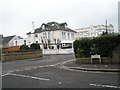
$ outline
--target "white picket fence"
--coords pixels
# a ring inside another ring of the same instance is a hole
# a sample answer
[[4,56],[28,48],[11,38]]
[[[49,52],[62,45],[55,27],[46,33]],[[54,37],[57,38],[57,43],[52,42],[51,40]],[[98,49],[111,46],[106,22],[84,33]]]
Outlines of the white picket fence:
[[43,54],[70,54],[74,53],[73,49],[44,49],[43,52]]

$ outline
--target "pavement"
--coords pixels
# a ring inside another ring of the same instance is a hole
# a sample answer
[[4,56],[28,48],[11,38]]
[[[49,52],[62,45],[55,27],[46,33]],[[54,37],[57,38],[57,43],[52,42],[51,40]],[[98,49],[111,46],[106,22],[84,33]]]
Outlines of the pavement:
[[80,70],[87,71],[95,71],[108,72],[120,72],[120,64],[81,64],[74,61],[76,60],[71,60],[66,62],[62,65],[62,66],[68,69]]

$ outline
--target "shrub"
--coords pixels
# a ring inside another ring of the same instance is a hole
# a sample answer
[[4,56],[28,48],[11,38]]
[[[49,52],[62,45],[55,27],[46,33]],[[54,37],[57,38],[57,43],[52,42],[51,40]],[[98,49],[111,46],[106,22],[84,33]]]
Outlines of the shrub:
[[30,45],[30,47],[32,50],[36,50],[40,49],[40,45],[35,43],[34,43]]
[[96,47],[97,51],[96,53],[102,55],[100,56],[108,57],[112,57],[112,53],[114,48],[120,43],[120,35],[118,34],[113,33],[111,34],[107,34],[103,35],[100,37],[94,38],[92,41],[93,44],[95,44],[95,49]]
[[82,57],[83,57],[83,51],[85,51],[79,48],[77,48],[77,53],[75,55],[77,58]]
[[28,45],[23,44],[25,45],[20,46],[20,50],[29,50],[29,49]]
[[74,51],[77,58],[79,56],[84,57],[89,57],[90,55],[91,48],[90,50],[91,46],[91,39],[87,38],[83,38],[85,39],[82,39],[74,41],[73,45],[74,49]]

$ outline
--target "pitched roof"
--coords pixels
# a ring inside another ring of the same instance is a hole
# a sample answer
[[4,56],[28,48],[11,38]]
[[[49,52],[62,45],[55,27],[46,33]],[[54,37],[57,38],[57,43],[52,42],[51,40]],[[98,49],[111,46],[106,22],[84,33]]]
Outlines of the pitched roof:
[[12,35],[14,36],[3,37],[3,39],[2,43],[7,43],[16,35]]
[[[53,21],[54,22],[50,22],[46,24],[44,23],[43,23],[40,28],[35,29],[34,33],[40,33],[44,31],[51,31],[62,30],[66,31],[77,32],[69,28],[65,28],[65,23],[67,26],[67,23],[66,22],[62,23],[58,23]],[[42,26],[45,25],[45,29],[42,29]],[[32,34],[30,32],[26,34]]]

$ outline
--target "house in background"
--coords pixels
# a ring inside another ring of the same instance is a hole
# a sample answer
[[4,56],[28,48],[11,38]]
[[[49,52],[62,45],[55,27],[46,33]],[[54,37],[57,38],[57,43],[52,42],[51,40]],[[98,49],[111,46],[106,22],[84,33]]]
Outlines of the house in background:
[[59,49],[72,48],[73,44],[72,46],[74,39],[75,41],[76,35],[76,31],[72,30],[71,29],[67,27],[67,23],[60,23],[54,22],[50,22],[46,24],[44,23],[38,28],[36,29],[32,32],[27,33],[28,43],[29,47],[32,43],[37,43],[39,44],[41,48],[48,49]]
[[28,45],[28,39],[26,38],[19,38],[21,39],[13,40],[13,45],[15,46],[19,46],[24,45],[22,44]]
[[[80,38],[84,38],[88,37],[89,38],[93,37],[97,37],[101,35],[102,34],[104,33],[102,32],[106,32],[106,25],[91,25],[91,26],[77,29],[74,30],[77,32],[77,37]],[[114,26],[111,24],[107,26],[107,32],[109,33],[113,33],[114,31]]]
[[18,40],[22,38],[19,36],[14,35],[12,36],[3,37],[2,43],[3,47],[10,47],[14,46],[14,40]]

